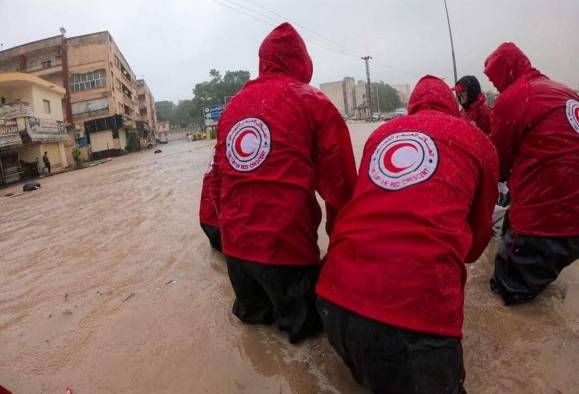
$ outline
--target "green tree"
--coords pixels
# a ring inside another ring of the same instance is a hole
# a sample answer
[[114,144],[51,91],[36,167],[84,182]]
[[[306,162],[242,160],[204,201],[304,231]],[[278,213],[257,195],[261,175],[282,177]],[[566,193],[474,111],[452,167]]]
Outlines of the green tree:
[[160,121],[173,121],[174,113],[176,109],[176,105],[170,101],[160,101],[155,103],[156,112],[157,114],[157,119]]
[[251,77],[249,71],[240,70],[238,71],[226,71],[223,78],[218,70],[212,69],[209,73],[211,80],[199,83],[194,87],[193,92],[192,108],[193,124],[202,128],[204,124],[204,114],[203,109],[210,106],[224,104],[227,98],[235,95]]
[[182,100],[176,105],[170,101],[162,101],[155,103],[157,112],[157,117],[159,121],[168,121],[173,125],[177,125],[181,127],[194,127],[199,129],[203,128],[205,124],[204,115],[204,108],[207,107],[224,104],[227,98],[235,95],[251,77],[249,71],[240,70],[238,71],[228,71],[222,76],[220,71],[212,68],[209,72],[210,80],[196,84],[193,90],[193,99]]
[[174,112],[173,117],[171,123],[178,126],[182,127],[186,127],[191,126],[194,122],[195,116],[194,109],[193,100],[180,100]]
[[372,83],[373,110],[377,108],[378,102],[380,107],[380,112],[387,112],[392,111],[398,108],[402,105],[399,94],[394,88],[387,84],[382,81],[376,83]]

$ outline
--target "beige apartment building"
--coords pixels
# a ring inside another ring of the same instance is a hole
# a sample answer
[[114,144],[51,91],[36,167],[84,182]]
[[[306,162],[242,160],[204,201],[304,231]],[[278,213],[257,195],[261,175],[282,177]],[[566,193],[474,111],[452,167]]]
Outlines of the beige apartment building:
[[320,88],[332,102],[343,116],[349,117],[354,115],[356,106],[355,84],[355,80],[350,77],[345,77],[343,80],[339,81],[324,83],[320,84]]
[[139,110],[139,121],[137,121],[137,129],[142,140],[149,141],[155,141],[157,130],[158,132],[157,118],[154,98],[147,84],[142,78],[137,81],[137,90]]
[[17,71],[31,73],[66,89],[66,94],[63,103],[67,128],[86,157],[99,158],[119,154],[122,149],[126,149],[129,133],[137,133],[137,121],[141,120],[136,76],[108,31],[104,31],[75,37],[56,36],[15,47],[0,52],[0,71]]
[[65,89],[32,74],[13,72],[15,73],[0,73],[0,185],[38,176],[46,170],[42,158],[45,151],[50,161],[52,171],[58,171],[68,167],[70,154],[70,137],[66,131],[62,103],[65,96]]
[[370,112],[366,99],[366,83],[361,80],[357,82],[352,77],[345,77],[344,80],[320,84],[320,90],[322,90],[343,116],[356,118],[357,119],[365,119],[370,116]]

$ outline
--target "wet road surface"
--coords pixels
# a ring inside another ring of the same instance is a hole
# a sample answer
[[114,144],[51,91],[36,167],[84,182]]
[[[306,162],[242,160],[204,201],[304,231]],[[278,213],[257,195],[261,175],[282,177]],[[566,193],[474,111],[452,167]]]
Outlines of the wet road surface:
[[[146,151],[118,158],[99,166],[41,179],[42,189],[11,198],[0,197],[0,383],[15,393],[64,393],[67,386],[81,393],[367,393],[356,385],[323,336],[293,347],[275,329],[243,326],[230,314],[232,295],[223,258],[211,250],[196,221],[202,175],[209,164],[212,144],[206,141],[190,142],[182,140],[160,146],[161,154]],[[533,304],[507,309],[487,288],[497,241],[493,241],[479,262],[469,267],[464,344],[469,393],[579,393],[579,262],[567,269],[553,286]],[[358,158],[365,140],[375,125],[350,125]],[[19,190],[16,186],[0,190],[0,196]],[[328,238],[321,234],[321,245],[326,248]]]

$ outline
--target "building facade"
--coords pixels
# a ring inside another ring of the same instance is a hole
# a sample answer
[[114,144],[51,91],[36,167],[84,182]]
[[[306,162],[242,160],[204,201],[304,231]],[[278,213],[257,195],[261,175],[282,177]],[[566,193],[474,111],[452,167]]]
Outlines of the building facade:
[[31,73],[66,89],[63,104],[68,131],[86,156],[96,158],[115,155],[126,149],[130,133],[137,134],[137,121],[141,118],[137,90],[137,82],[134,73],[118,47],[109,32],[104,31],[75,37],[56,36],[26,44],[0,52],[0,71],[17,71]]
[[320,84],[320,89],[330,100],[343,116],[351,117],[354,116],[356,106],[355,84],[355,80],[350,77],[345,77],[342,81],[338,81]]
[[65,89],[29,73],[14,73],[0,73],[0,184],[5,184],[37,176],[44,172],[46,167],[42,159],[45,151],[49,159],[52,171],[58,171],[68,167],[71,147],[70,138],[66,130],[62,103],[65,96]]
[[68,85],[71,96],[71,108],[76,138],[80,147],[89,147],[92,158],[100,158],[118,154],[127,147],[129,133],[137,133],[136,122],[139,117],[136,76],[110,34],[105,31],[66,39],[68,66]]
[[144,80],[142,79],[137,80],[137,90],[139,110],[139,121],[137,121],[137,128],[141,139],[147,141],[155,141],[158,126],[157,125],[157,118],[154,98],[148,86]]
[[371,110],[370,112],[369,104],[367,98],[367,91],[366,87],[367,83],[363,80],[359,80],[355,86],[354,90],[355,92],[355,97],[356,103],[354,117],[357,119],[369,119],[371,115]]

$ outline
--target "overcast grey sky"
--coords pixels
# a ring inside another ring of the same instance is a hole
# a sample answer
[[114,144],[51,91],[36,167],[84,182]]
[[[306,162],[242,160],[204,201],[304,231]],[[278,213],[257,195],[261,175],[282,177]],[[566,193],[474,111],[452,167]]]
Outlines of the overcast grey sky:
[[[0,14],[2,18],[0,41],[6,49],[20,44],[58,34],[59,27],[63,25],[71,36],[106,30],[110,31],[137,76],[146,79],[157,100],[176,100],[191,98],[194,84],[207,79],[209,69],[230,70],[247,69],[254,78],[257,73],[257,51],[263,37],[276,25],[284,20],[292,22],[303,35],[314,62],[313,85],[352,76],[358,79],[365,78],[363,62],[358,56],[367,54],[374,57],[371,66],[372,79],[393,83],[415,83],[418,77],[428,73],[452,79],[452,69],[447,28],[442,0],[182,0],[144,1],[122,0],[100,0],[89,2],[74,0],[0,0]],[[485,57],[503,41],[514,41],[527,53],[534,65],[552,78],[565,83],[576,89],[579,84],[579,69],[577,62],[579,51],[579,0],[447,0],[453,29],[459,75],[472,74],[477,75],[486,89],[491,86],[482,72]]]

